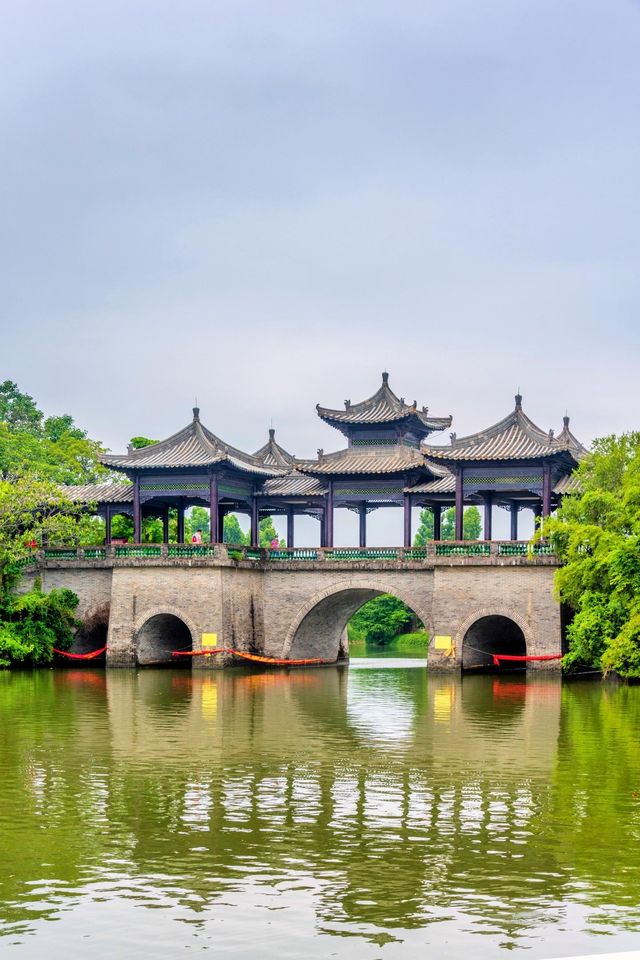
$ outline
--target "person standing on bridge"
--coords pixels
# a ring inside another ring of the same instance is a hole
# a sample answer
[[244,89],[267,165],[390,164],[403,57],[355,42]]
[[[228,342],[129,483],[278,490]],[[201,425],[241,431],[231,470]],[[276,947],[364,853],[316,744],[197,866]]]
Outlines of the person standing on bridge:
[[199,529],[193,534],[192,539],[192,543],[196,543],[198,544],[202,543],[202,531],[203,530]]

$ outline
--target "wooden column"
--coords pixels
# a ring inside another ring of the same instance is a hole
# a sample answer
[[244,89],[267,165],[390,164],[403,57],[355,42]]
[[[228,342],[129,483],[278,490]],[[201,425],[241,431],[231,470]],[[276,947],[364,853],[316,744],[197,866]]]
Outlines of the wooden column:
[[484,540],[492,540],[492,517],[493,493],[486,493],[484,500],[484,525],[483,536]]
[[224,519],[227,511],[224,506],[218,505],[218,530],[219,542],[224,542]]
[[408,493],[404,493],[403,497],[404,519],[404,548],[411,548],[412,531],[411,529],[412,525],[411,522],[412,518],[411,513],[411,495]]
[[112,539],[112,517],[111,506],[107,505],[105,509],[105,545],[111,545]]
[[549,463],[545,462],[543,468],[543,486],[542,509],[542,515],[544,519],[549,516],[551,511],[551,469]]
[[210,508],[210,542],[213,544],[219,543],[221,539],[221,531],[219,527],[219,513],[218,490],[218,474],[212,473],[209,478]]
[[518,540],[518,504],[513,502],[510,505],[510,538],[513,542]]
[[363,501],[359,506],[359,546],[362,550],[366,548],[366,532],[367,520],[366,501]]
[[257,498],[255,496],[252,498],[251,509],[251,547],[259,547],[259,515]]
[[464,521],[464,506],[463,483],[463,468],[459,466],[456,469],[455,507],[455,539],[460,541],[463,540],[464,534],[463,519]]
[[183,501],[179,501],[177,509],[177,542],[181,544],[184,543],[185,533],[185,506]]
[[333,481],[329,479],[326,500],[325,531],[325,536],[326,542],[325,546],[329,547],[333,547],[334,537],[333,523],[334,519],[333,492]]
[[439,541],[441,540],[441,524],[442,506],[439,504],[432,505],[434,533],[434,540]]
[[142,524],[140,498],[140,480],[137,474],[134,480],[133,499],[134,542],[137,544],[141,542],[141,532]]
[[293,507],[289,506],[287,509],[287,548],[294,548],[295,526],[294,520],[295,516]]
[[322,508],[320,516],[320,547],[326,547],[326,513],[324,508]]
[[169,507],[165,505],[163,512],[163,543],[168,544],[169,540]]

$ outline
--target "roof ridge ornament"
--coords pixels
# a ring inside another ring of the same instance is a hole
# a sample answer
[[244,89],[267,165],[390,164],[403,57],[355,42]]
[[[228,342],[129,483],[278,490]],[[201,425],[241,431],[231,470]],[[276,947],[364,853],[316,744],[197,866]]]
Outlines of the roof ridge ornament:
[[389,374],[387,371],[383,371],[382,374],[382,380],[383,384],[387,384],[388,385]]
[[515,397],[515,406],[516,410],[520,409],[521,411],[522,407],[522,396],[519,391],[518,387],[518,391]]
[[274,441],[275,437],[275,428],[271,427],[270,429],[269,427],[269,437],[270,441]]
[[193,409],[193,420],[195,421],[199,421],[200,408],[198,406],[194,406]]

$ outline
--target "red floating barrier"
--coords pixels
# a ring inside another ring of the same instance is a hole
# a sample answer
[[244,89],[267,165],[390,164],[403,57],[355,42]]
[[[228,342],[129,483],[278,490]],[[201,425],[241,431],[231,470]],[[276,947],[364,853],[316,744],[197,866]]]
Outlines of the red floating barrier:
[[105,646],[101,648],[84,654],[68,652],[53,648],[53,652],[68,659],[77,660],[92,660],[105,653],[107,648]]
[[547,655],[539,655],[523,656],[509,655],[491,654],[494,666],[500,666],[500,660],[509,661],[525,662],[528,661],[545,661],[561,659],[563,655],[561,652],[557,654]]
[[189,656],[208,656],[218,654],[231,654],[239,658],[250,661],[269,665],[284,666],[325,665],[334,663],[337,661],[318,658],[290,659],[267,657],[230,648],[210,648],[201,650],[189,651],[172,651],[172,657]]

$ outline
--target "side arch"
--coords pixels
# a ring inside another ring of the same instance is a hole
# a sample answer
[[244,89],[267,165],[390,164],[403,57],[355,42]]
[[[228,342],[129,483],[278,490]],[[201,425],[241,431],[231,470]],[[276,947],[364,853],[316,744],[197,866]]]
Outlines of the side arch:
[[335,659],[338,655],[342,633],[354,613],[367,601],[382,594],[390,594],[409,606],[426,626],[429,622],[428,611],[401,587],[399,591],[394,583],[371,577],[359,579],[355,582],[351,579],[337,582],[315,594],[298,608],[285,637],[282,654],[283,658],[321,657],[325,659]]
[[[195,626],[189,617],[176,607],[165,605],[146,610],[135,622],[133,633],[136,662],[141,665],[164,664],[176,664],[175,659],[171,657],[172,650],[187,647],[196,648],[198,635]],[[187,661],[191,658],[177,658],[182,661]]]
[[511,607],[499,605],[489,605],[477,609],[461,622],[455,638],[456,648],[459,652],[459,662],[463,669],[492,667],[491,653],[499,653],[525,655],[531,647],[532,638],[528,623],[519,612]]

